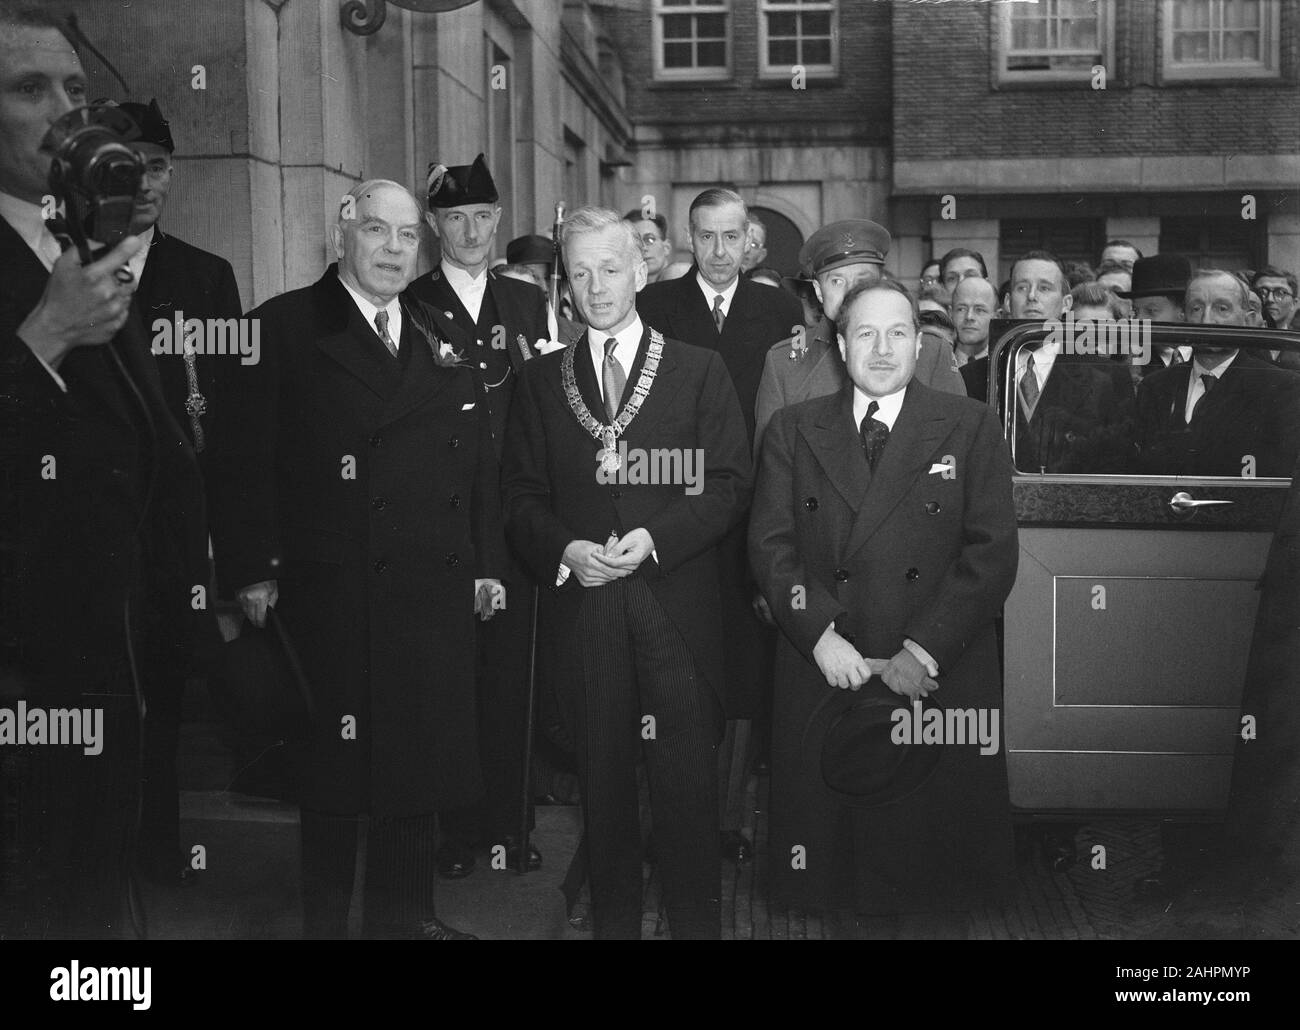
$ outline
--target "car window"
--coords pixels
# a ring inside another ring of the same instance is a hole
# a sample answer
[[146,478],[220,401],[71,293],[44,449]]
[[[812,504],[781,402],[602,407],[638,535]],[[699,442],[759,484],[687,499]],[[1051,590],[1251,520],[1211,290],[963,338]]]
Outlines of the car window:
[[1104,324],[1020,323],[1003,334],[998,343],[996,398],[1018,473],[1053,475],[1119,475],[1288,479],[1296,468],[1300,436],[1300,334],[1238,327],[1167,325],[1129,321]]

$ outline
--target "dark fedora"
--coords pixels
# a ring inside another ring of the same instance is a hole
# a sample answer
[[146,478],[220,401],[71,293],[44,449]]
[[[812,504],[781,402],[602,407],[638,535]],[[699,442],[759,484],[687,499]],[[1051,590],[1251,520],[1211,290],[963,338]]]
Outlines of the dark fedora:
[[1147,257],[1139,258],[1134,264],[1131,276],[1131,288],[1127,291],[1115,291],[1117,296],[1127,299],[1149,296],[1184,294],[1192,273],[1191,262],[1186,257],[1173,253],[1162,253]]
[[[876,676],[859,691],[831,689],[806,722],[801,747],[801,760],[819,769],[826,790],[841,803],[855,807],[877,807],[901,801],[923,786],[936,769],[944,749],[939,746],[894,741],[895,711],[904,710],[911,720],[916,715],[912,702],[894,693]],[[940,707],[927,697],[922,702],[922,711]]]
[[539,235],[533,234],[520,237],[510,241],[506,248],[506,259],[508,264],[550,264],[554,257],[554,245],[552,239]]
[[254,735],[297,736],[306,732],[315,716],[314,696],[302,670],[298,655],[275,608],[268,608],[266,629],[258,629],[245,619],[240,635],[223,646],[208,681],[209,695],[219,715],[235,728]]

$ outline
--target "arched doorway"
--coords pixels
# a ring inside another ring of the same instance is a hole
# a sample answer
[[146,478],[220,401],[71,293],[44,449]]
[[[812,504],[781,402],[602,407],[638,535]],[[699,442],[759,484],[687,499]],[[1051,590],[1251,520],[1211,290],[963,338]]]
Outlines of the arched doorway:
[[764,264],[776,269],[785,275],[795,275],[799,273],[798,253],[805,239],[793,221],[773,209],[760,206],[749,206],[748,210],[751,216],[756,216],[766,228],[766,245],[768,254]]

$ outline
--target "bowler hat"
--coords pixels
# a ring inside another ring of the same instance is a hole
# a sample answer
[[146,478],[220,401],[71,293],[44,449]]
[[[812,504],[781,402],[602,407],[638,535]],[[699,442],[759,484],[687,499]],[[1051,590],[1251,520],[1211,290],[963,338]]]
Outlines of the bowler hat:
[[534,234],[520,237],[508,242],[506,249],[506,259],[508,264],[549,264],[554,258],[554,244],[550,238]]
[[891,238],[888,230],[873,221],[853,219],[834,222],[816,231],[802,246],[799,253],[799,262],[806,274],[813,277],[831,269],[845,265],[862,263],[882,265],[891,245]]
[[151,99],[148,105],[136,102],[123,102],[117,105],[131,117],[140,129],[140,136],[131,142],[156,144],[166,150],[169,154],[174,152],[174,142],[170,133],[169,123],[163,116],[155,98]]
[[483,154],[479,153],[471,165],[449,167],[439,164],[431,164],[426,181],[429,206],[435,208],[449,208],[477,204],[494,204],[500,199]]
[[1184,293],[1191,276],[1191,262],[1183,255],[1172,253],[1162,253],[1138,259],[1134,264],[1131,275],[1131,288],[1127,291],[1115,291],[1117,296],[1127,299],[1149,296]]
[[[914,743],[910,732],[902,742],[895,743],[896,711],[905,711],[911,721],[916,713],[908,699],[893,692],[875,677],[858,691],[831,689],[806,722],[801,747],[801,765],[818,769],[825,788],[840,803],[855,807],[877,807],[901,801],[919,789],[936,769],[943,747]],[[922,711],[940,707],[928,698],[921,699]]]

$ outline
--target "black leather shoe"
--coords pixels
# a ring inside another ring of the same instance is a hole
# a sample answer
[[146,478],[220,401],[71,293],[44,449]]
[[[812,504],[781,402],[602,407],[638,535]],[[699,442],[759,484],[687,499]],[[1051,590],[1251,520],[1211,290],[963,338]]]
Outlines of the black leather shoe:
[[720,839],[720,853],[723,858],[737,864],[742,864],[751,860],[753,856],[753,844],[738,831],[730,830],[721,832]]
[[[519,869],[520,851],[517,839],[511,836],[506,836],[500,841],[505,845],[506,851],[507,865],[509,869],[515,870]],[[528,847],[527,870],[532,871],[539,869],[542,864],[542,856],[539,850],[530,841]]]
[[413,939],[432,940],[478,940],[478,936],[465,932],[459,931],[436,919],[419,922],[413,934]]
[[436,856],[436,865],[439,875],[443,878],[452,880],[465,878],[473,872],[476,863],[472,851],[457,842],[446,842],[439,849]]

